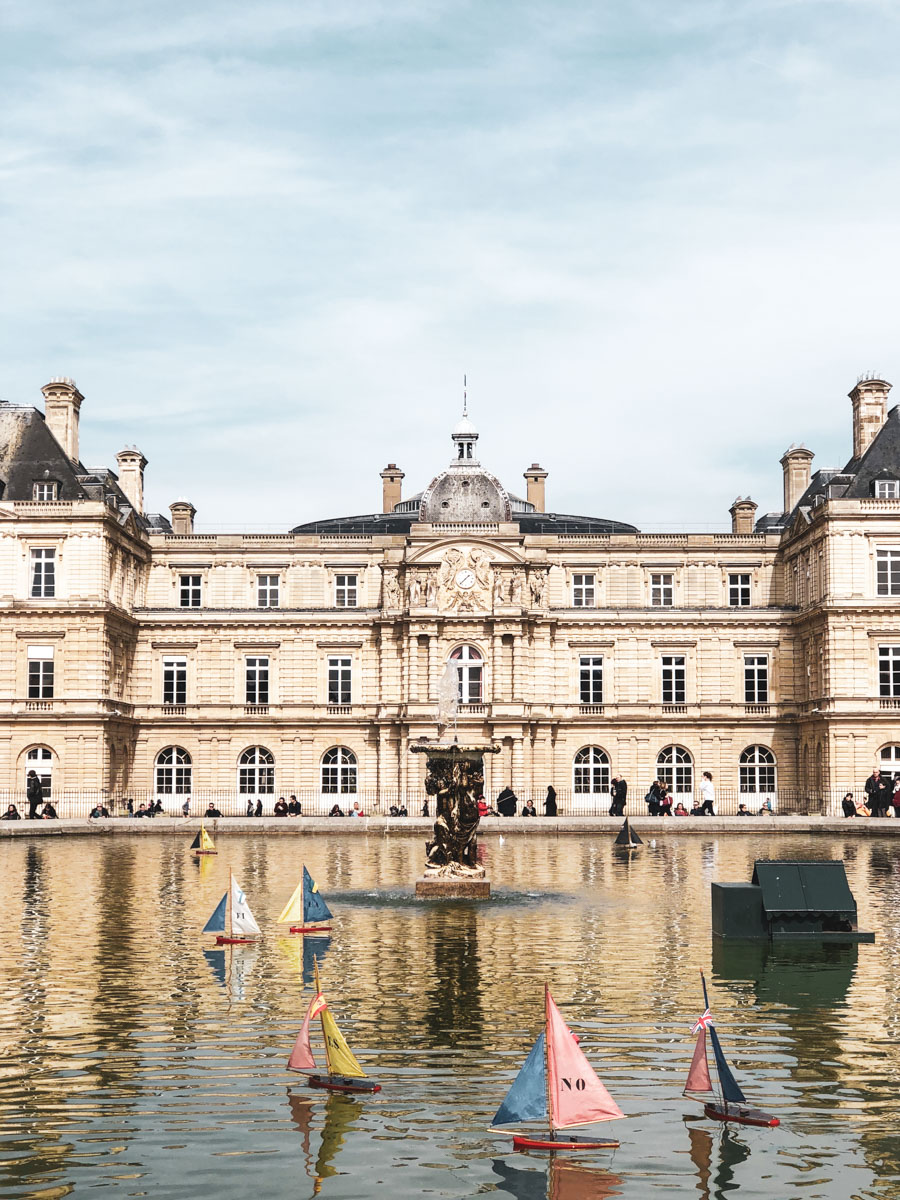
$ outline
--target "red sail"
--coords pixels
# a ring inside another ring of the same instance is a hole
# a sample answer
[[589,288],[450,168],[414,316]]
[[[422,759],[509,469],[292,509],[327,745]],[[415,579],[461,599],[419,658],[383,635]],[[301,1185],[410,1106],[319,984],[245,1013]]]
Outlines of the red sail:
[[553,1127],[561,1128],[622,1118],[626,1115],[618,1107],[580,1049],[572,1032],[562,1018],[547,988],[546,992],[548,1080],[551,1122]]
[[705,1102],[715,1098],[710,1077],[707,1055],[705,1026],[700,1027],[691,1065],[686,1083],[683,1092],[685,1096]]
[[313,1018],[321,1012],[327,1005],[322,993],[318,993],[311,1001],[301,1027],[288,1063],[288,1069],[303,1071],[317,1070],[310,1042],[310,1024]]

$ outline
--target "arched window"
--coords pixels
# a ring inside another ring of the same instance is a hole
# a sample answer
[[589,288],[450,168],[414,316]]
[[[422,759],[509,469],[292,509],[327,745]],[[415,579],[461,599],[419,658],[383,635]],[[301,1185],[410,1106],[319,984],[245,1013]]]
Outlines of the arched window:
[[357,757],[347,747],[339,746],[329,749],[323,756],[321,766],[321,790],[323,794],[353,794],[357,793],[358,775]]
[[739,761],[739,784],[741,793],[773,793],[776,789],[776,761],[773,752],[766,747],[759,745],[748,746],[741,754]]
[[680,746],[672,745],[664,748],[657,757],[657,777],[668,786],[670,792],[675,796],[690,796],[693,792],[693,761],[688,751]]
[[192,762],[190,754],[181,747],[171,746],[160,751],[156,759],[156,791],[158,795],[190,795],[192,790]]
[[50,799],[52,795],[52,776],[54,761],[53,753],[48,747],[39,746],[31,749],[26,753],[25,770],[26,780],[29,771],[35,770],[41,783],[45,801]]
[[591,796],[608,794],[610,785],[610,763],[607,753],[598,746],[587,746],[577,751],[573,763],[573,791],[574,795]]
[[250,747],[239,756],[239,793],[246,795],[266,795],[273,794],[275,789],[274,772],[274,756],[264,747]]
[[454,650],[450,656],[450,661],[457,665],[459,684],[459,704],[482,704],[483,659],[481,654],[474,646],[464,645]]

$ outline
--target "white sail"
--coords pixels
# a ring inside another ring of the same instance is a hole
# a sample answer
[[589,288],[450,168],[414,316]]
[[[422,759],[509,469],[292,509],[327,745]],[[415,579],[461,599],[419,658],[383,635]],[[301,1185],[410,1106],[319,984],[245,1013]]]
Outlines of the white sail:
[[231,885],[232,889],[232,912],[231,916],[233,933],[241,935],[254,935],[262,933],[254,918],[241,888],[236,880],[232,877]]

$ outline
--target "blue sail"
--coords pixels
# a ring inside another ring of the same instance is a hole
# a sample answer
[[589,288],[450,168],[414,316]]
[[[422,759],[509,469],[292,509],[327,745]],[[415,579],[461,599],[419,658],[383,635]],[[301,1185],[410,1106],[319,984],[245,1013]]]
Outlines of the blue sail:
[[548,1118],[544,1044],[546,1035],[542,1032],[537,1039],[492,1122],[492,1126]]
[[202,932],[207,933],[225,933],[225,924],[227,900],[227,892],[221,900],[204,927]]
[[305,866],[303,870],[303,916],[304,922],[319,921],[331,919],[333,915],[319,893],[316,885]]
[[741,1103],[746,1103],[746,1099],[735,1079],[726,1061],[714,1026],[710,1025],[709,1031],[714,1053],[720,1085],[723,1097],[726,1102]]

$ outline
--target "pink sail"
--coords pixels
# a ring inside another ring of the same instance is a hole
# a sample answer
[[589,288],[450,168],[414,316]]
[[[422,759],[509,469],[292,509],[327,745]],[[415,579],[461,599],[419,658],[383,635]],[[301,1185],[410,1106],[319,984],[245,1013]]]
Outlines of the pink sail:
[[572,1032],[565,1023],[547,988],[546,993],[548,1082],[551,1124],[554,1129],[623,1118],[625,1114],[618,1107],[580,1049]]
[[715,1099],[712,1086],[708,1063],[706,1043],[706,1029],[704,1025],[699,1030],[695,1048],[687,1080],[682,1095],[705,1102],[711,1099]]
[[327,1005],[322,993],[319,993],[312,998],[288,1062],[288,1069],[303,1071],[317,1070],[310,1042],[310,1023]]

